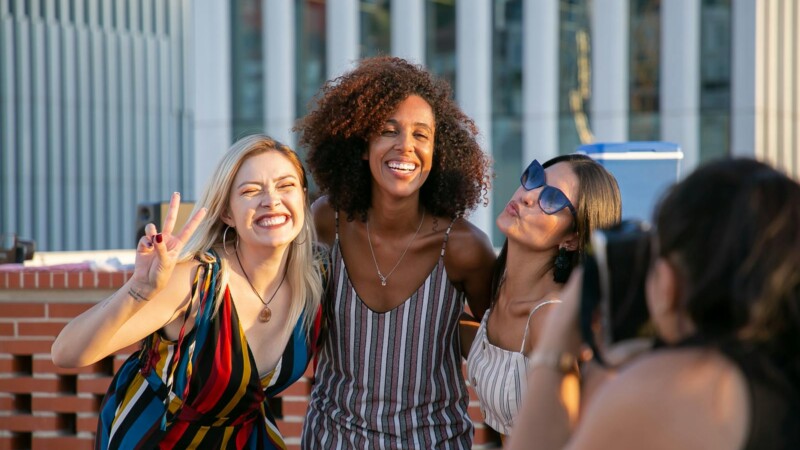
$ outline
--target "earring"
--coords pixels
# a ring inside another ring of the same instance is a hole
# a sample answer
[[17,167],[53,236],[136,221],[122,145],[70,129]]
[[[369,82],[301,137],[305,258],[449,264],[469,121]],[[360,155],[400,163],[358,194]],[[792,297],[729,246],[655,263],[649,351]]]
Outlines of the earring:
[[570,258],[565,247],[560,247],[554,262],[554,268],[553,273],[554,281],[558,283],[565,283],[569,277],[572,268]]
[[[224,252],[228,255],[233,254],[227,250],[226,239],[228,231],[234,228],[227,226],[223,233],[223,248]],[[238,234],[237,236],[237,240],[235,244],[235,245],[238,249]],[[234,231],[235,233],[235,228]]]

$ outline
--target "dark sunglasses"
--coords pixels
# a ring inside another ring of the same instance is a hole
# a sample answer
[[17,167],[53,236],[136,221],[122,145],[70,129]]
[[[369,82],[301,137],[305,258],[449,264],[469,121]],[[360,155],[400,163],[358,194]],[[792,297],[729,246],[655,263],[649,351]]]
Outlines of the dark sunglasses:
[[559,189],[546,184],[545,175],[545,170],[537,160],[533,160],[527,168],[522,174],[520,180],[522,187],[529,191],[544,186],[538,198],[538,203],[543,212],[549,215],[555,214],[565,208],[568,208],[574,219],[574,226],[577,227],[577,216],[575,208],[565,194]]

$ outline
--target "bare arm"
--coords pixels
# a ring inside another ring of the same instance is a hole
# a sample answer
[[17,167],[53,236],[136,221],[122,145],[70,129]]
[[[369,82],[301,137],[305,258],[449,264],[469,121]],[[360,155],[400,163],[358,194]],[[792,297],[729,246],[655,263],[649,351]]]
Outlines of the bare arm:
[[496,259],[496,255],[487,235],[464,219],[458,219],[455,223],[448,242],[445,262],[448,273],[454,283],[465,292],[471,315],[477,319],[482,318],[490,303],[492,270]]
[[174,225],[180,200],[178,194],[173,194],[162,232],[157,234],[155,225],[149,224],[146,228],[146,236],[142,237],[138,245],[134,272],[130,280],[114,294],[91,308],[68,323],[54,341],[51,352],[54,363],[62,367],[80,367],[89,365],[116,351],[133,344],[172,321],[186,305],[191,287],[188,281],[192,266],[189,262],[176,267],[177,259],[181,249],[205,215],[204,208],[195,214],[178,235],[172,235],[172,229]]

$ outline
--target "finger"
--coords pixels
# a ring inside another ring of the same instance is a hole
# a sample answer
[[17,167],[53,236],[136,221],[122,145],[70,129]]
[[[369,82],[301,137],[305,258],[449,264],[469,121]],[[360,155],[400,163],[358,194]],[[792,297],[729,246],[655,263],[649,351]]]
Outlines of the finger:
[[185,225],[179,234],[178,239],[183,243],[187,242],[191,236],[205,217],[208,210],[204,207],[199,209]]
[[166,261],[167,257],[167,250],[166,245],[163,238],[163,233],[158,233],[160,234],[155,235],[153,240],[153,244],[156,251],[159,257],[162,261]]
[[155,225],[152,223],[148,223],[145,227],[145,235],[152,243],[153,236],[157,235],[157,230]]
[[137,252],[143,253],[147,253],[153,249],[153,245],[150,237],[146,236],[142,236],[137,244]]
[[180,193],[174,192],[172,195],[166,217],[162,226],[162,233],[168,235],[172,234],[174,227],[177,218],[180,205]]

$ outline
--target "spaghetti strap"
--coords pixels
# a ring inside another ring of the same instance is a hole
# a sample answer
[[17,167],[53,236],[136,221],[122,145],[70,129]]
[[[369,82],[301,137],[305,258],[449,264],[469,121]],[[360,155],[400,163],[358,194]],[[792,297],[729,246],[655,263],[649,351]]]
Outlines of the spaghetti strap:
[[554,304],[561,303],[561,300],[549,300],[536,305],[530,312],[527,320],[524,334],[520,350],[520,354],[524,352],[525,344],[528,336],[530,320],[533,314],[541,307],[548,304]]
[[335,241],[338,242],[339,238],[338,230],[339,220],[339,213],[338,209],[336,210],[335,211]]
[[455,221],[459,217],[454,217],[451,221],[445,233],[445,236],[442,245],[440,255],[441,258],[443,258],[445,254],[445,249],[449,238],[449,234]]

